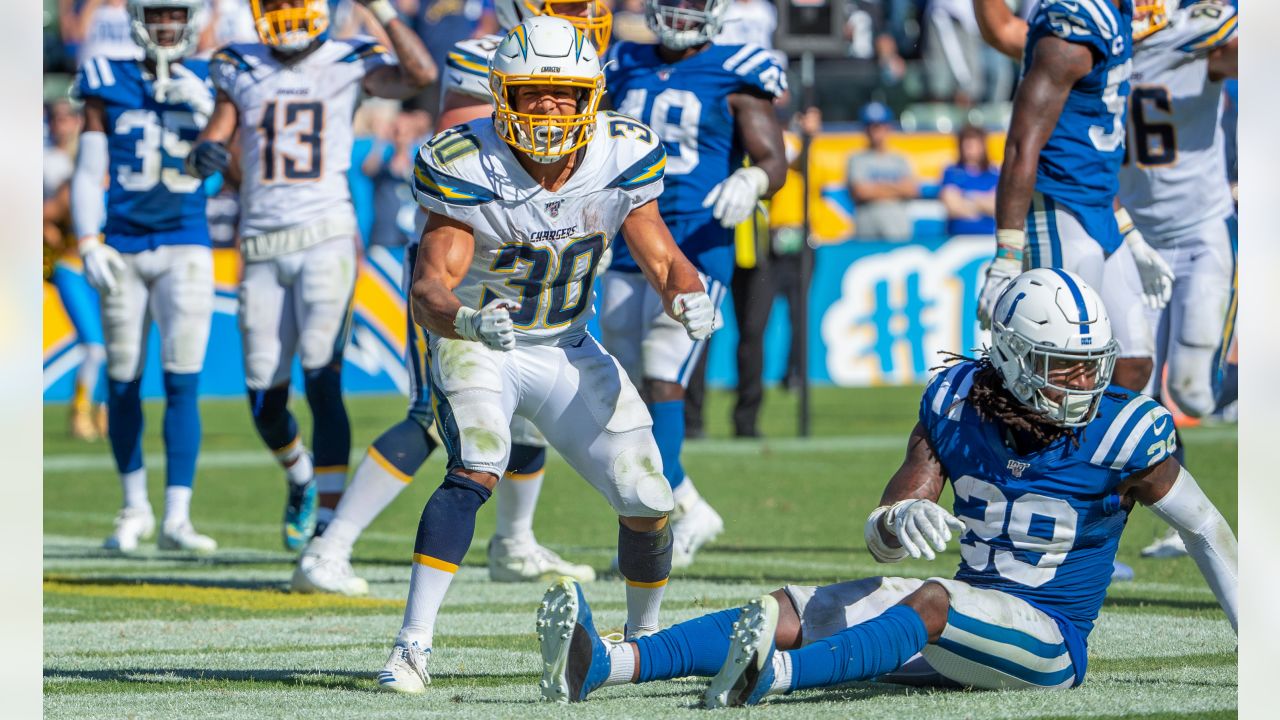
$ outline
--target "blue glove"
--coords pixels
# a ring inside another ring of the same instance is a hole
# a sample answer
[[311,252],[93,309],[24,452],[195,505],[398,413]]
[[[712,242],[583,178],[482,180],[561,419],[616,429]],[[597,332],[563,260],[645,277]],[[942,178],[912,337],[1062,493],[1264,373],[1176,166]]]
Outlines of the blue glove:
[[212,175],[226,171],[230,162],[230,153],[225,144],[206,140],[199,143],[190,151],[185,164],[187,172],[194,177],[204,179]]

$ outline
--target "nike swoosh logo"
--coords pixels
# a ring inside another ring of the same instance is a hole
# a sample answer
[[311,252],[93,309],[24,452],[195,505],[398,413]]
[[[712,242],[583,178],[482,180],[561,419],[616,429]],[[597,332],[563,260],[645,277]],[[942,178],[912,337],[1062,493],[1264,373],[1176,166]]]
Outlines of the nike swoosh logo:
[[1163,418],[1153,426],[1153,431],[1157,434],[1161,434],[1164,432],[1167,422],[1167,418]]

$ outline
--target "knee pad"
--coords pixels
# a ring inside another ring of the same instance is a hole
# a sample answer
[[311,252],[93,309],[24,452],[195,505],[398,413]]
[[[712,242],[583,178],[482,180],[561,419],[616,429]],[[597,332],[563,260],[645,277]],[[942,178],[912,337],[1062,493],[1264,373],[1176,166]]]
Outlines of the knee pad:
[[546,448],[542,447],[520,444],[513,444],[505,475],[528,476],[540,473],[544,470],[546,459]]
[[664,582],[670,574],[673,550],[672,534],[670,524],[665,524],[661,530],[642,532],[636,531],[619,522],[618,554],[618,570],[629,584],[648,584]]
[[616,513],[624,517],[656,517],[670,513],[675,504],[671,487],[662,472],[662,461],[658,450],[648,431],[636,431],[648,437],[646,442],[628,445],[614,457],[610,469],[613,490],[609,499]]
[[248,390],[249,403],[255,426],[265,443],[273,450],[278,450],[288,445],[298,437],[296,421],[288,410],[289,389],[286,385],[260,390]]

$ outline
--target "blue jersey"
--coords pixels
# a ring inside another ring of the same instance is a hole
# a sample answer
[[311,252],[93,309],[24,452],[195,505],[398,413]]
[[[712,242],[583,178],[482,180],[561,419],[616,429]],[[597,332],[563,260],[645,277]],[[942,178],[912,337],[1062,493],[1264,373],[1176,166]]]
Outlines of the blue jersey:
[[1077,682],[1083,679],[1086,660],[1085,640],[1097,616],[1109,584],[1119,539],[1128,516],[1115,489],[1124,479],[1167,458],[1176,447],[1172,416],[1157,401],[1114,385],[1102,397],[1097,415],[1087,426],[1066,434],[1039,451],[1020,456],[1008,446],[1000,423],[983,420],[966,400],[978,363],[971,361],[953,365],[930,381],[922,400],[919,419],[952,485],[955,496],[954,514],[967,526],[960,541],[962,559],[955,578],[977,587],[1000,590],[1029,602],[1057,620],[1077,668]]
[[[745,152],[728,103],[729,95],[743,92],[774,98],[786,91],[785,72],[770,51],[753,45],[713,45],[679,62],[668,64],[659,57],[657,45],[622,42],[613,46],[606,57],[607,86],[614,108],[647,124],[662,140],[667,156],[664,193],[659,200],[660,213],[672,228],[677,243],[697,268],[721,282],[728,282],[733,268],[733,230],[722,228],[702,204],[709,191],[742,166]],[[624,244],[617,245],[611,268],[635,272],[639,271]]]
[[[108,144],[110,185],[107,194],[107,218],[103,229],[106,243],[124,253],[138,252],[169,244],[210,245],[205,210],[205,195],[202,181],[185,173],[184,161],[200,129],[191,106],[180,103],[163,103],[156,100],[152,76],[140,61],[93,58],[80,67],[76,89],[81,98],[96,98],[103,103]],[[207,82],[208,62],[188,59],[170,66],[172,75],[192,74]]]
[[1042,0],[1030,22],[1024,58],[1024,71],[1030,67],[1037,42],[1051,36],[1087,46],[1093,54],[1093,69],[1072,87],[1055,128],[1040,153],[1035,189],[1076,215],[1086,231],[1110,253],[1121,241],[1112,213],[1112,202],[1118,190],[1118,173],[1124,156],[1125,124],[1132,66],[1132,0],[1121,0],[1118,10],[1110,0]]

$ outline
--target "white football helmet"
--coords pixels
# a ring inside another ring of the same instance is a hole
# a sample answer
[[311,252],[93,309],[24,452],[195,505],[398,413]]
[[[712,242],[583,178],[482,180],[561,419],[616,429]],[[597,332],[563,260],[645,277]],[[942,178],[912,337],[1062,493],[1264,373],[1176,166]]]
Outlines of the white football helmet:
[[[148,59],[173,61],[191,54],[196,49],[200,33],[204,26],[205,0],[127,0],[127,10],[131,19],[131,28],[133,41],[143,48]],[[168,9],[186,9],[186,21],[182,23],[162,23],[148,22],[146,15],[148,10]],[[172,41],[159,35],[167,31],[172,34]]]
[[[593,136],[599,105],[604,93],[605,81],[596,50],[580,30],[563,18],[538,15],[514,27],[498,46],[491,61],[489,83],[495,106],[494,125],[497,134],[507,143],[538,162],[553,163],[583,147]],[[577,95],[576,112],[568,115],[527,113],[516,106],[517,89],[523,86],[560,86],[574,89]]]
[[1041,267],[1015,277],[996,302],[992,319],[992,348],[987,355],[1010,393],[1023,404],[1058,426],[1077,427],[1086,425],[1096,414],[1101,396],[1109,385],[1119,347],[1113,337],[1106,309],[1097,293],[1072,272]]
[[658,37],[661,45],[673,50],[682,50],[710,42],[719,32],[724,17],[732,0],[645,0],[645,15],[648,26]]
[[494,0],[495,16],[504,33],[532,17],[541,16],[563,17],[580,30],[595,44],[598,54],[603,55],[607,49],[611,35],[613,16],[608,4],[603,0]]

